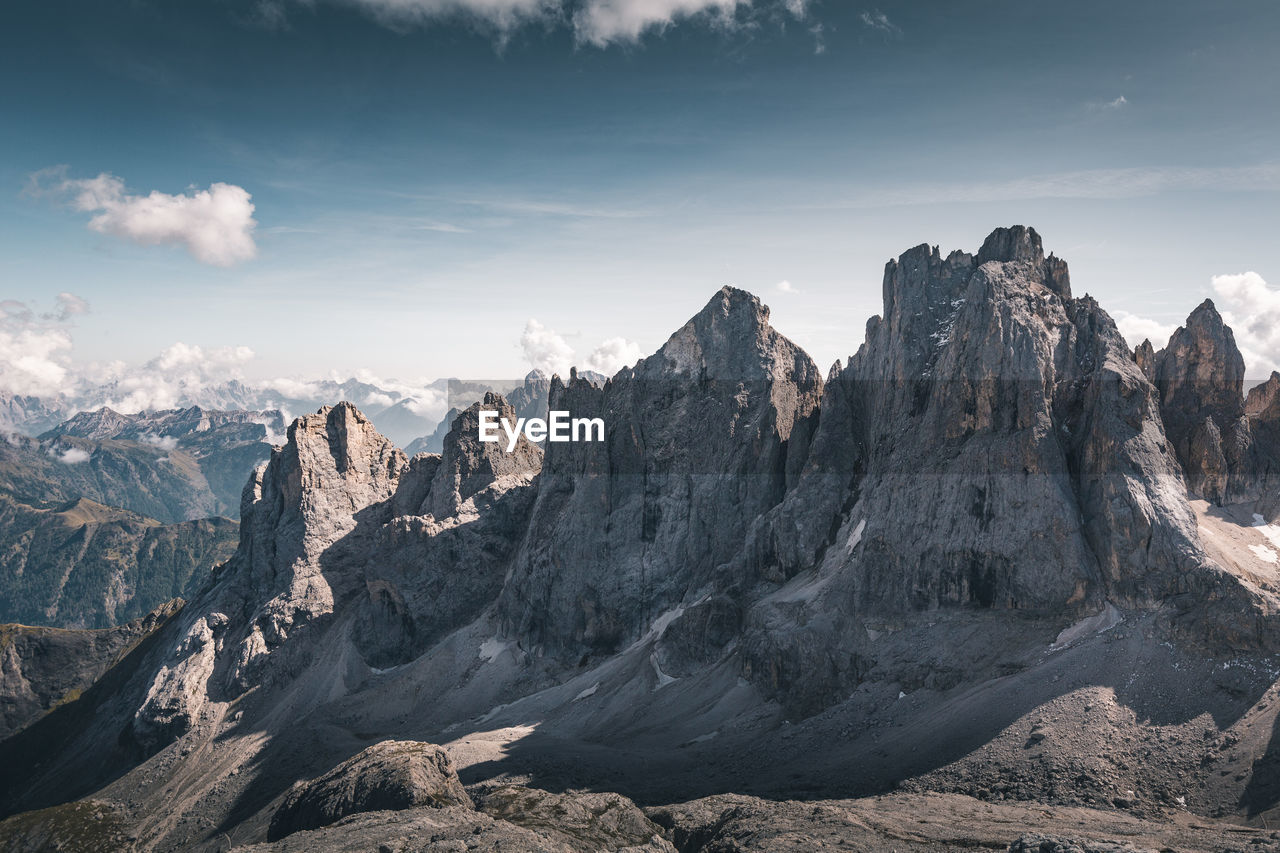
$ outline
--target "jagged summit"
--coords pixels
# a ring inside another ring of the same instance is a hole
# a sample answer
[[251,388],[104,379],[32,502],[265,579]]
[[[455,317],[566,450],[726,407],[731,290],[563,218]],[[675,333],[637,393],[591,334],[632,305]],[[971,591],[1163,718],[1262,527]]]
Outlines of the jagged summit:
[[1237,499],[1255,491],[1248,472],[1252,467],[1252,436],[1245,410],[1243,389],[1245,365],[1232,331],[1225,323],[1211,299],[1204,300],[1189,316],[1185,324],[1174,332],[1167,346],[1155,355],[1152,380],[1160,392],[1162,420],[1183,467],[1189,489],[1217,504]]
[[[654,355],[640,361],[632,370],[635,375],[653,379],[673,374],[702,376],[709,379],[738,380],[756,380],[775,376],[775,366],[791,369],[796,364],[795,355],[799,350],[779,335],[769,324],[770,310],[752,293],[726,285],[716,292],[706,305],[668,340]],[[790,354],[779,360],[780,347]]]
[[[45,761],[19,760],[4,800],[31,808],[57,802],[59,781],[115,772],[114,794],[159,810],[157,846],[181,850],[241,826],[237,841],[259,840],[292,779],[311,777],[345,791],[344,760],[387,738],[474,748],[470,779],[555,773],[589,788],[624,773],[666,793],[674,775],[686,799],[759,772],[787,796],[819,766],[845,787],[876,793],[935,772],[988,792],[1012,776],[989,752],[962,774],[955,764],[1008,730],[1029,743],[1020,721],[1083,690],[1108,710],[1087,718],[1102,739],[1167,710],[1174,689],[1188,693],[1176,721],[1198,745],[1208,718],[1247,716],[1240,682],[1259,695],[1270,687],[1280,584],[1265,573],[1217,563],[1199,523],[1217,524],[1190,498],[1145,361],[1168,381],[1179,364],[1211,383],[1231,379],[1233,343],[1206,306],[1158,358],[1149,344],[1133,352],[1094,298],[1071,298],[1064,263],[1044,252],[1032,228],[999,229],[976,254],[918,245],[885,266],[884,306],[855,355],[824,376],[801,349],[770,326],[768,308],[749,292],[723,287],[655,353],[599,385],[573,372],[528,403],[604,421],[603,441],[502,445],[478,442],[478,411],[517,412],[504,397],[491,394],[453,416],[438,453],[407,458],[347,403],[300,418],[247,487],[240,549],[135,661],[136,674],[93,700],[93,723]],[[1069,760],[1053,783],[1056,798],[1103,791],[1108,801],[1145,780]],[[1167,400],[1211,412],[1214,389],[1183,381]],[[1280,374],[1249,405],[1273,411]],[[1184,765],[1176,765],[1159,800],[1173,803]],[[1238,801],[1243,787],[1216,773],[1211,780]],[[1063,746],[1051,739],[1031,744],[1055,762]],[[1257,549],[1268,534],[1240,525]]]
[[1041,238],[1034,228],[1018,225],[1007,228],[1003,227],[995,229],[985,240],[977,255],[978,265],[988,262],[1026,262],[1038,264],[1045,260]]
[[[1245,407],[1247,415],[1254,416],[1261,415],[1271,409],[1280,397],[1280,372],[1274,371],[1266,381],[1250,389],[1247,398]],[[1272,419],[1280,421],[1280,412],[1276,412]]]
[[1134,359],[1146,378],[1150,381],[1154,381],[1155,373],[1155,364],[1156,352],[1153,345],[1149,339],[1145,339],[1134,351]]
[[431,486],[430,493],[422,508],[440,520],[457,515],[465,503],[483,490],[503,480],[526,482],[540,470],[543,451],[522,434],[518,436],[514,451],[508,452],[506,435],[500,431],[498,442],[483,442],[478,439],[480,410],[497,411],[497,417],[515,425],[517,416],[516,411],[502,396],[488,391],[482,400],[469,407],[457,416],[444,440],[443,452]]

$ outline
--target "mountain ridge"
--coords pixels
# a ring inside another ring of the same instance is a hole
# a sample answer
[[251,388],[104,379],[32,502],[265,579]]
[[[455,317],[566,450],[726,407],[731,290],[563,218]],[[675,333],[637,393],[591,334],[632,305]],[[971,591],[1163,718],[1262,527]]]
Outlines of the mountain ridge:
[[[1152,811],[1179,798],[1203,815],[1236,798],[1255,815],[1273,809],[1262,750],[1250,775],[1203,771],[1231,767],[1229,736],[1267,751],[1280,589],[1235,539],[1265,547],[1263,529],[1231,520],[1186,487],[1182,457],[1164,427],[1181,394],[1165,394],[1179,347],[1138,357],[1092,297],[1073,297],[1066,263],[1045,252],[1034,228],[997,229],[975,254],[918,246],[885,264],[884,306],[855,355],[826,374],[769,324],[768,308],[748,292],[723,287],[655,353],[597,386],[574,373],[549,380],[547,405],[606,420],[603,443],[520,445],[514,457],[472,439],[480,406],[515,410],[495,393],[457,414],[438,454],[405,455],[348,402],[298,419],[244,489],[240,545],[111,693],[94,697],[99,714],[21,789],[0,790],[5,812],[38,807],[90,792],[122,803],[144,846],[165,850],[210,843],[231,827],[261,841],[294,780],[321,776],[380,739],[443,743],[471,786],[523,780],[550,786],[619,790],[653,804],[717,793],[874,795],[910,783],[974,796],[995,790],[1078,805],[1130,800]],[[1107,714],[1090,732],[1162,750],[1162,761],[1135,768],[1128,752],[1104,755],[1067,735],[1035,739],[1034,717],[1086,714],[1098,706]],[[1007,786],[1021,759],[1008,745],[1013,738],[1060,773]],[[40,722],[0,746],[0,759],[19,755],[46,735]],[[1262,413],[1274,408],[1264,388],[1250,405]]]

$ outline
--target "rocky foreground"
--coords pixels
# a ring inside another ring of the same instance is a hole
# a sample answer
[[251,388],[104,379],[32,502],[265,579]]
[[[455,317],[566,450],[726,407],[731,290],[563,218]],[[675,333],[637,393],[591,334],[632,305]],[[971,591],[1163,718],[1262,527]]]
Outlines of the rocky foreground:
[[1165,348],[1131,351],[1095,299],[1073,295],[1065,262],[1045,253],[1033,229],[997,230],[975,254],[916,247],[885,267],[883,307],[854,356],[824,373],[768,322],[768,310],[751,294],[725,287],[656,353],[602,383],[551,378],[548,405],[607,423],[605,442],[504,448],[475,439],[479,407],[515,411],[497,394],[457,414],[438,454],[405,455],[349,403],[300,418],[243,490],[239,548],[201,590],[88,689],[1,742],[0,836],[10,847],[335,850],[776,850],[780,849],[1251,850],[1274,848],[1280,784],[1276,681],[1280,679],[1279,376],[1245,396],[1239,351],[1211,304],[1202,305]]

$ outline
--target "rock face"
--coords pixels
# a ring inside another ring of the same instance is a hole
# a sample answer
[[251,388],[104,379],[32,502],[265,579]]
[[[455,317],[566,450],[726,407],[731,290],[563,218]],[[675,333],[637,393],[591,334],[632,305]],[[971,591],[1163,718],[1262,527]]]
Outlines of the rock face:
[[754,295],[725,287],[654,355],[619,373],[600,388],[572,374],[567,385],[553,378],[549,405],[581,417],[601,417],[606,425],[605,441],[548,444],[537,499],[525,540],[498,604],[505,632],[557,654],[606,653],[638,638],[656,618],[710,581],[716,568],[736,553],[753,520],[780,501],[803,463],[823,383],[818,369],[800,349],[768,325],[768,310]]
[[675,850],[663,837],[663,829],[649,819],[633,802],[615,793],[570,793],[558,794],[527,787],[509,785],[485,792],[478,805],[481,811],[495,818],[563,841],[569,849],[597,851],[611,850],[664,851],[671,853]]
[[1161,394],[1161,410],[1166,429],[1185,471],[1188,489],[1216,504],[1239,502],[1256,492],[1253,481],[1252,437],[1243,397],[1244,363],[1230,328],[1226,326],[1211,300],[1206,300],[1190,315],[1185,326],[1175,331],[1166,348],[1156,354],[1154,381]]
[[193,595],[212,570],[235,553],[239,525],[221,517],[168,524],[83,499],[49,509],[37,509],[0,494],[0,620],[70,628],[105,628],[140,617],[166,601]]
[[494,443],[478,441],[479,410],[488,409],[513,422],[515,413],[502,397],[488,392],[484,399],[458,414],[446,435],[443,455],[417,455],[401,477],[391,504],[391,516],[363,569],[371,599],[358,629],[361,654],[371,666],[383,668],[413,660],[431,642],[477,617],[496,598],[524,532],[537,487],[536,480],[542,464],[542,451],[521,435],[513,452],[506,453],[506,440]]
[[471,406],[455,419],[444,442],[443,452],[431,483],[430,491],[416,515],[429,514],[438,519],[445,519],[464,514],[474,515],[477,511],[474,505],[478,494],[495,485],[501,486],[515,482],[527,482],[541,467],[541,450],[521,433],[512,452],[506,451],[507,439],[500,431],[500,441],[484,442],[479,439],[480,410],[496,412],[499,423],[505,419],[510,425],[516,423],[517,413],[502,397],[490,392],[478,403]]
[[[214,696],[229,699],[260,683],[261,667],[270,653],[297,632],[332,613],[336,600],[362,589],[362,577],[346,569],[359,562],[379,521],[365,511],[389,516],[389,498],[409,461],[350,404],[342,404],[296,420],[289,430],[289,439],[251,479],[242,498],[241,541],[236,553],[190,613],[183,613],[184,634],[155,678],[133,723],[136,734],[145,742],[162,741],[190,727]],[[293,643],[288,655],[309,656],[304,643]]]
[[[818,430],[801,478],[785,503],[759,525],[741,573],[788,579],[803,571],[814,575],[801,597],[765,602],[751,614],[751,666],[769,688],[796,697],[810,691],[835,696],[858,682],[877,657],[866,631],[888,615],[954,608],[1001,609],[1063,614],[1096,609],[1104,598],[1131,608],[1154,606],[1183,587],[1188,573],[1210,574],[1175,459],[1167,448],[1156,395],[1111,320],[1090,297],[1072,298],[1065,263],[1043,256],[1035,230],[1014,227],[993,233],[976,256],[919,246],[885,266],[883,316],[870,320],[864,346],[829,380]],[[803,665],[815,653],[831,662],[824,668]]]
[[166,603],[144,617],[104,630],[69,630],[10,624],[0,626],[0,739],[7,738],[55,707],[74,701],[95,682],[127,651],[159,627],[179,609],[181,601]]
[[329,825],[348,815],[364,812],[418,808],[472,807],[472,803],[461,783],[447,753],[437,745],[408,741],[385,741],[364,750],[317,779],[295,785],[272,818],[267,839],[275,840],[295,832]]
[[144,743],[158,745],[182,733],[251,688],[279,677],[290,680],[314,658],[316,644],[327,626],[343,619],[356,649],[370,667],[389,667],[415,658],[428,642],[477,615],[496,595],[524,525],[542,452],[523,438],[509,455],[504,444],[478,441],[478,412],[483,405],[510,417],[511,409],[500,396],[490,395],[458,416],[447,438],[444,456],[420,455],[411,461],[347,402],[297,420],[289,429],[289,441],[249,480],[242,503],[242,536],[236,553],[184,616],[184,628],[135,717],[134,732]]
[[[1202,460],[1199,483],[1233,482],[1229,419],[1247,416],[1243,400],[1212,385],[1236,380],[1231,341],[1205,308],[1165,352],[1131,351],[1093,298],[1073,296],[1066,263],[1045,253],[1034,229],[997,229],[975,254],[918,246],[885,265],[883,314],[870,320],[860,349],[823,379],[810,358],[770,326],[768,309],[748,293],[725,287],[654,354],[599,385],[576,375],[548,381],[547,406],[604,422],[603,440],[516,446],[478,441],[479,411],[517,412],[495,393],[456,413],[437,453],[406,457],[350,403],[300,418],[243,491],[239,549],[162,633],[56,760],[21,764],[44,792],[77,772],[124,772],[109,793],[133,802],[135,786],[164,814],[147,825],[170,850],[208,842],[237,820],[258,840],[281,783],[347,762],[291,793],[276,818],[274,850],[343,848],[402,832],[406,850],[487,839],[519,849],[670,849],[745,849],[791,846],[774,817],[821,819],[824,840],[850,832],[843,807],[770,809],[757,800],[652,815],[671,838],[643,841],[650,827],[621,797],[490,789],[480,807],[404,808],[438,776],[416,776],[424,744],[350,754],[376,737],[448,742],[473,751],[467,774],[520,772],[572,780],[588,762],[616,781],[644,762],[649,780],[677,773],[703,790],[742,768],[788,769],[769,784],[788,787],[821,761],[879,791],[959,761],[1084,680],[1139,715],[1166,720],[1203,747],[1206,718],[1244,720],[1250,703],[1270,687],[1278,588],[1260,575],[1232,574],[1208,559],[1161,406],[1186,426],[1186,457]],[[1275,403],[1264,388],[1247,425],[1256,451]],[[734,749],[732,767],[715,767],[718,749]],[[5,802],[48,804],[22,792]],[[1155,671],[1161,690],[1134,681]]]
[[1247,396],[1245,411],[1248,416],[1260,418],[1267,420],[1280,420],[1280,408],[1277,408],[1277,400],[1280,400],[1280,372],[1273,372],[1267,381],[1251,388]]
[[1156,354],[1153,346],[1150,340],[1146,339],[1135,349],[1134,358],[1143,374],[1150,381],[1154,381],[1155,375],[1155,358]]

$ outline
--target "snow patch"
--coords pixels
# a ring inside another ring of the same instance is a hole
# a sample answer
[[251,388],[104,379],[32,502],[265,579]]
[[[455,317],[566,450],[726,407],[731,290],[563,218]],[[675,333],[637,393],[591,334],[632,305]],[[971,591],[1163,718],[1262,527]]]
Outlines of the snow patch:
[[1251,545],[1249,547],[1256,557],[1264,562],[1274,564],[1280,562],[1280,557],[1275,550],[1263,545]]
[[681,604],[659,615],[653,622],[650,628],[640,640],[633,644],[631,649],[650,641],[660,639],[668,627],[683,615],[687,609],[701,605],[708,599],[710,595],[705,595],[689,605]]
[[1276,524],[1269,524],[1263,516],[1257,513],[1253,514],[1254,528],[1258,529],[1274,548],[1280,549],[1280,525]]
[[1102,612],[1086,618],[1063,630],[1049,648],[1054,649],[1062,648],[1081,638],[1095,634],[1103,633],[1110,630],[1123,621],[1124,617],[1120,610],[1108,601]]
[[866,520],[864,517],[857,525],[851,533],[846,545],[846,553],[851,554],[860,542],[866,526]]
[[679,679],[665,674],[661,669],[655,653],[650,656],[650,662],[655,672],[657,679],[657,684],[654,689],[655,691],[664,687]]
[[483,642],[479,649],[478,657],[487,663],[492,662],[504,652],[510,649],[512,643],[508,641],[502,641],[497,635]]
[[600,682],[596,682],[590,687],[583,690],[574,697],[573,702],[576,702],[587,698],[596,694],[600,686]]

